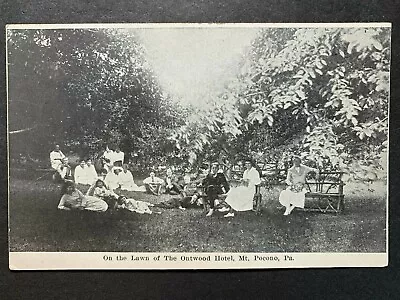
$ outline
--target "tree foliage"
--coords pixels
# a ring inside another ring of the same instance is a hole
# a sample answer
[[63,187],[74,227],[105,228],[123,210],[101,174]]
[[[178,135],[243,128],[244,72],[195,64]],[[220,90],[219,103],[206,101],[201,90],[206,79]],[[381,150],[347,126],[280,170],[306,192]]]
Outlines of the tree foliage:
[[51,149],[51,144],[55,142],[61,143],[83,155],[99,152],[106,144],[121,144],[123,151],[135,153],[135,157],[160,157],[171,148],[166,138],[169,130],[181,124],[181,117],[175,105],[169,98],[164,96],[134,32],[109,29],[79,29],[75,30],[8,30],[9,72],[9,96],[10,128],[12,143],[16,148],[16,152],[27,151],[41,152],[43,148]]
[[238,159],[249,156],[260,162],[280,161],[284,165],[293,153],[300,154],[317,167],[343,170],[354,178],[372,180],[385,175],[387,150],[390,49],[390,29],[377,27],[353,28],[263,28],[243,56],[237,76],[225,84],[223,89],[202,100],[202,105],[183,107],[163,91],[146,59],[146,54],[134,31],[109,29],[43,30],[8,30],[9,122],[11,143],[16,150],[42,151],[54,142],[66,141],[70,147],[87,152],[97,152],[107,143],[119,143],[125,152],[131,152],[149,165],[171,161],[200,164],[205,160],[220,160],[229,165]]
[[[322,168],[333,168],[343,170],[357,178],[374,179],[378,177],[380,171],[386,167],[385,159],[387,152],[390,44],[390,32],[388,28],[315,28],[293,29],[263,29],[253,43],[251,51],[245,55],[242,71],[223,93],[214,99],[217,105],[226,107],[225,115],[236,116],[219,122],[219,111],[214,108],[209,110],[211,115],[202,127],[201,135],[209,138],[203,141],[197,136],[198,149],[202,150],[201,145],[212,144],[211,139],[218,142],[214,149],[222,150],[231,145],[230,156],[234,158],[235,154],[249,155],[258,160],[285,160],[294,152],[301,155]],[[208,128],[214,122],[216,127]]]

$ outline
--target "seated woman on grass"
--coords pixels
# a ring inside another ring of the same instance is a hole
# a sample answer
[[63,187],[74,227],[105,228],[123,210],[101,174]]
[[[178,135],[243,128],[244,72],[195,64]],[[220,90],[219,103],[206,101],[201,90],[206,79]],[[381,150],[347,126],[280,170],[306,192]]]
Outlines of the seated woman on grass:
[[121,167],[115,166],[107,173],[107,174],[105,177],[105,182],[109,189],[113,191],[119,188],[120,188],[120,183],[121,179],[120,174],[123,170]]
[[63,187],[61,192],[62,196],[58,205],[58,209],[63,210],[84,210],[100,212],[104,212],[109,208],[106,202],[96,197],[90,196],[85,195],[81,192],[75,187],[75,183],[71,181],[66,181]]
[[98,176],[98,175],[96,171],[95,167],[93,164],[91,159],[90,158],[86,160],[86,177],[87,183],[91,185],[97,180]]
[[234,217],[234,211],[247,211],[253,209],[253,200],[255,192],[255,186],[261,184],[259,173],[254,167],[251,161],[247,160],[245,163],[246,170],[244,171],[240,186],[233,188],[229,191],[225,200],[225,203],[229,205],[229,209],[220,209],[220,211],[230,210],[224,217]]
[[80,184],[85,185],[90,184],[88,183],[87,174],[87,166],[85,160],[81,159],[79,165],[75,167],[74,174],[74,180],[76,184]]
[[282,205],[286,207],[284,214],[285,216],[291,213],[295,207],[304,208],[306,188],[305,190],[305,183],[307,174],[311,172],[316,172],[318,179],[319,175],[319,170],[301,164],[301,158],[297,156],[293,156],[293,166],[288,170],[286,182],[288,186],[286,190],[282,191],[279,197],[279,201]]
[[108,189],[106,185],[102,179],[98,179],[95,183],[95,184],[91,186],[87,192],[88,197],[89,196],[93,196],[103,200],[107,203],[110,208],[114,207],[115,203],[118,198],[118,195],[114,192]]
[[132,191],[145,191],[145,187],[136,185],[134,181],[133,176],[131,172],[128,168],[128,164],[123,164],[123,168],[122,172],[119,173],[118,177],[118,181],[121,188],[121,190]]

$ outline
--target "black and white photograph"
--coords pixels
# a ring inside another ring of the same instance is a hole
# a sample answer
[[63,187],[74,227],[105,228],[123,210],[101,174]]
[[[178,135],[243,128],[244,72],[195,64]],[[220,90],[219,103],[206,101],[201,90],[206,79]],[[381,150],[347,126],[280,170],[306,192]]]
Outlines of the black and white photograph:
[[325,267],[359,266],[384,267],[388,261],[388,173],[391,23],[193,24],[141,24],[8,25],[6,30],[9,182],[9,248],[11,269],[199,269]]

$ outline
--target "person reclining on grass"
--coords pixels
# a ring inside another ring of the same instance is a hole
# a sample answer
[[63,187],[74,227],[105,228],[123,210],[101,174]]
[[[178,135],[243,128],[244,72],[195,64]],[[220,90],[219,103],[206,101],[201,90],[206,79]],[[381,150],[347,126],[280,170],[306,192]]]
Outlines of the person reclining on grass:
[[282,205],[286,207],[284,214],[286,216],[292,212],[295,207],[304,208],[306,190],[304,186],[305,186],[306,177],[308,173],[312,172],[316,172],[318,179],[319,175],[319,170],[301,164],[301,158],[298,156],[293,156],[293,166],[288,170],[286,182],[288,186],[287,189],[281,192],[279,197],[279,201]]
[[145,185],[146,191],[150,194],[157,195],[157,196],[161,194],[161,188],[164,181],[160,178],[156,177],[154,172],[152,172],[151,171],[150,176],[143,180],[143,182]]
[[154,205],[161,208],[169,209],[176,208],[183,210],[187,208],[198,208],[204,205],[204,200],[201,196],[202,192],[199,184],[202,183],[205,177],[203,174],[200,174],[197,179],[189,182],[187,180],[185,181],[189,183],[186,186],[185,195],[180,194],[180,197],[175,197],[159,203]]
[[104,212],[109,208],[106,202],[96,197],[90,196],[85,195],[81,192],[75,187],[75,183],[71,181],[66,181],[63,186],[61,193],[62,195],[59,203],[57,208],[61,210],[85,210],[99,212]]
[[131,198],[129,199],[125,196],[120,196],[117,200],[115,204],[115,209],[126,209],[132,212],[135,212],[141,214],[152,214],[152,212],[149,207],[155,206],[154,205],[148,202],[140,201],[135,200]]
[[153,206],[161,208],[168,209],[178,208],[182,210],[186,210],[186,208],[196,208],[201,207],[202,203],[203,205],[202,199],[197,193],[192,196],[178,197],[174,197],[172,198],[156,204]]

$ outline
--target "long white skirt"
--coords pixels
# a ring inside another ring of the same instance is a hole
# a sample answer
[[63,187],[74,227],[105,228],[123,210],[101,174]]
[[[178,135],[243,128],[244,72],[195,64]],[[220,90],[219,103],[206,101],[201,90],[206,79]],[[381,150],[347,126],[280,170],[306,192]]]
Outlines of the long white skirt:
[[86,200],[85,210],[95,211],[100,212],[105,212],[108,208],[108,204],[103,200],[93,196],[85,196]]
[[242,186],[237,187],[231,188],[227,194],[227,198],[226,198],[225,202],[231,206],[234,210],[239,211],[245,211],[252,210],[253,208],[253,200],[255,192],[255,187],[253,186],[248,187]]
[[286,207],[290,205],[290,204],[296,207],[303,208],[304,208],[305,199],[305,195],[306,191],[296,192],[291,191],[288,187],[288,189],[284,190],[280,193],[279,200],[279,201],[282,205]]
[[146,190],[145,186],[138,186],[135,184],[124,184],[126,185],[121,185],[121,190],[129,191],[146,192]]
[[125,204],[124,207],[130,211],[135,212],[141,214],[152,214],[152,212],[149,207],[151,204],[147,202],[141,201],[137,201],[133,199],[128,199]]

